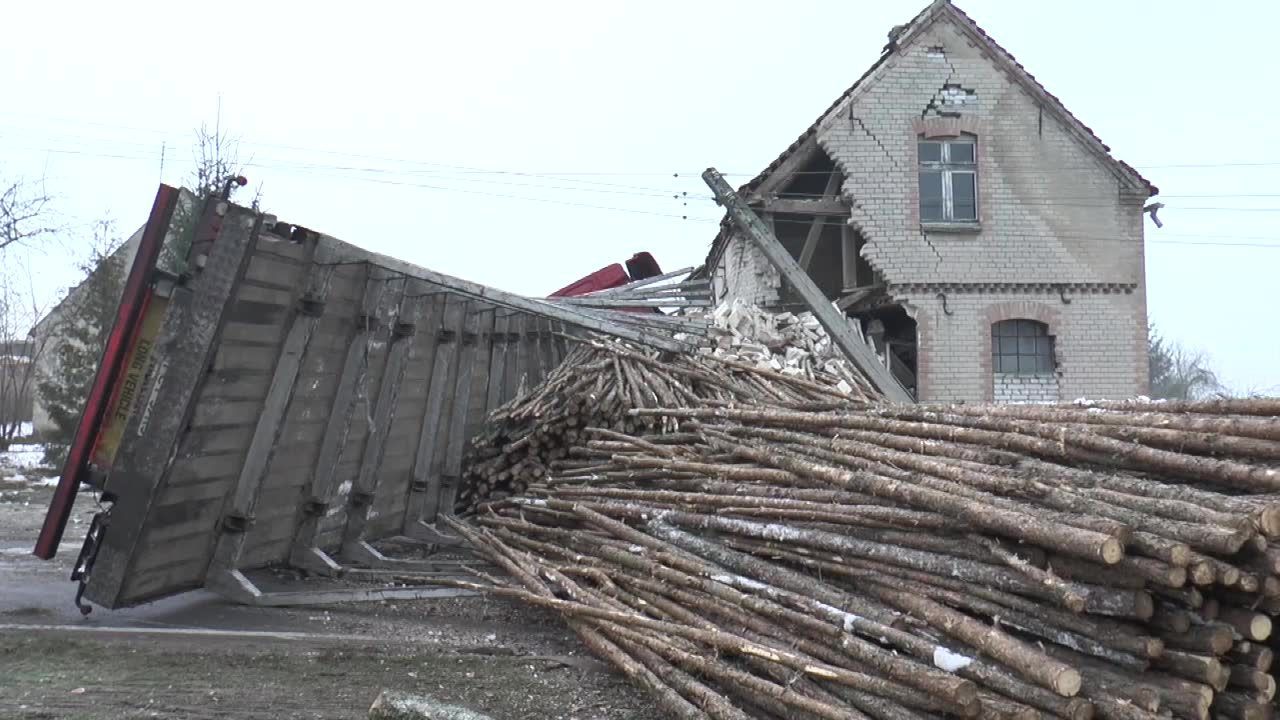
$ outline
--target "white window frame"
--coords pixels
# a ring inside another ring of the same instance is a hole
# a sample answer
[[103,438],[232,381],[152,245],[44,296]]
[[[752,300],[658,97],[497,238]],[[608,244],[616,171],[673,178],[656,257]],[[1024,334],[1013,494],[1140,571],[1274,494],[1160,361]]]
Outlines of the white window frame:
[[[923,219],[923,196],[919,200],[922,223],[939,223],[978,224],[979,218],[977,172],[977,140],[971,136],[962,136],[954,139],[930,139],[922,137],[918,139],[918,144],[931,143],[940,145],[940,161],[919,161],[919,173],[936,173],[941,175],[943,217],[939,219]],[[953,179],[954,175],[969,175],[973,176],[974,198],[974,216],[970,218],[955,218]],[[951,149],[952,145],[966,145],[972,148],[972,162],[952,162],[951,157]]]

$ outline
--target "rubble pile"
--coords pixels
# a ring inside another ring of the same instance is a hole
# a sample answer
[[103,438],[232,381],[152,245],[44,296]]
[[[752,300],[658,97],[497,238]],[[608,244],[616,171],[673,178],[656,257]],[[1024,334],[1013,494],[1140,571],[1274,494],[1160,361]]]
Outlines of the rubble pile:
[[732,303],[721,304],[712,312],[710,333],[712,345],[708,352],[720,358],[748,363],[792,376],[797,376],[835,388],[844,394],[856,397],[873,396],[875,392],[862,374],[855,369],[832,342],[812,312],[771,314],[736,298]]

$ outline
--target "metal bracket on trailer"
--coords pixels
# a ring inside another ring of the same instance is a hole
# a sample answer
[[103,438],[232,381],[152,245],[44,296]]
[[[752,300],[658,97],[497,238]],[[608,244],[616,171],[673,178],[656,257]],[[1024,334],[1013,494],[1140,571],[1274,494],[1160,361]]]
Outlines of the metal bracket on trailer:
[[[411,587],[393,586],[378,588],[355,588],[351,589],[263,591],[239,570],[224,570],[210,575],[206,583],[206,588],[228,599],[241,604],[263,607],[278,607],[329,604],[333,603],[423,599],[471,596],[476,592],[452,587],[428,586]],[[423,580],[430,581],[429,576],[422,576]]]
[[86,616],[92,612],[92,605],[84,602],[83,598],[91,572],[101,546],[103,536],[109,524],[111,507],[94,514],[87,532],[79,554],[74,564],[70,579],[78,584],[74,601],[81,614]]
[[430,544],[451,547],[463,546],[465,542],[459,537],[444,532],[435,526],[419,520],[408,522],[403,529],[403,534],[411,539]]
[[[468,569],[489,565],[481,559],[402,559],[387,556],[366,542],[349,544],[344,559],[355,564],[351,566],[340,564],[319,548],[313,548],[306,561],[299,563],[296,555],[291,567],[335,579],[357,579],[379,581],[387,584],[381,587],[264,591],[239,569],[223,569],[210,572],[205,584],[206,588],[234,602],[248,605],[272,607],[401,599],[421,599],[472,596],[474,591],[430,585],[436,579],[471,579]],[[421,586],[405,586],[404,582],[421,583]]]
[[[405,559],[390,557],[384,554],[365,541],[361,540],[346,547],[341,557],[361,569],[377,569],[432,572],[438,572],[450,567],[462,567],[465,563],[425,559]],[[441,543],[429,543],[436,546]]]

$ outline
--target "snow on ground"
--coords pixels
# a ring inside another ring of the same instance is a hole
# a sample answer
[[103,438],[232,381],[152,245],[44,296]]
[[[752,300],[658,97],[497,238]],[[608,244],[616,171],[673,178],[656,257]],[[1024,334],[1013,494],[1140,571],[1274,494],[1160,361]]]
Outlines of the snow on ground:
[[[45,448],[44,444],[28,443],[14,443],[6,450],[0,451],[0,479],[20,482],[29,481],[39,484],[48,484],[49,476],[57,474],[54,469],[43,466]],[[16,437],[29,437],[32,431],[30,423],[24,423]],[[52,481],[56,483],[56,476]]]
[[14,444],[4,451],[0,451],[0,468],[11,468],[19,470],[29,470],[41,467],[44,454],[44,446],[40,444]]

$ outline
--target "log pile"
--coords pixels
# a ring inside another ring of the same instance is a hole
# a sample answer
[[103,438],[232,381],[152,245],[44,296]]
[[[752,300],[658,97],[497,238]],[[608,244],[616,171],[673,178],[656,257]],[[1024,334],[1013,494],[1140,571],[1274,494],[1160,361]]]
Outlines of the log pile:
[[[907,719],[926,717],[1040,718],[1269,718],[1274,697],[1272,619],[1280,610],[1280,400],[1245,400],[1195,404],[1100,403],[1089,406],[897,406],[849,399],[778,373],[696,356],[660,360],[618,344],[584,345],[552,378],[491,418],[489,446],[504,452],[478,458],[469,477],[478,484],[535,456],[543,471],[523,475],[503,493],[473,489],[466,504],[473,518],[444,521],[507,574],[462,584],[558,611],[593,652],[651,691],[664,716],[687,718],[797,717]],[[519,454],[519,443],[562,452]]]
[[636,417],[627,415],[633,408],[702,407],[756,402],[763,398],[789,407],[820,405],[833,406],[850,400],[864,403],[878,396],[863,379],[844,383],[847,374],[824,376],[812,381],[799,373],[785,374],[773,371],[770,365],[714,355],[663,355],[619,341],[589,340],[580,342],[563,362],[534,389],[523,392],[490,414],[484,427],[472,440],[467,452],[464,475],[456,509],[460,515],[470,514],[481,501],[521,493],[531,484],[545,479],[553,462],[570,459],[571,448],[585,441],[584,428],[601,427],[624,433],[647,433],[673,426],[655,417]]

